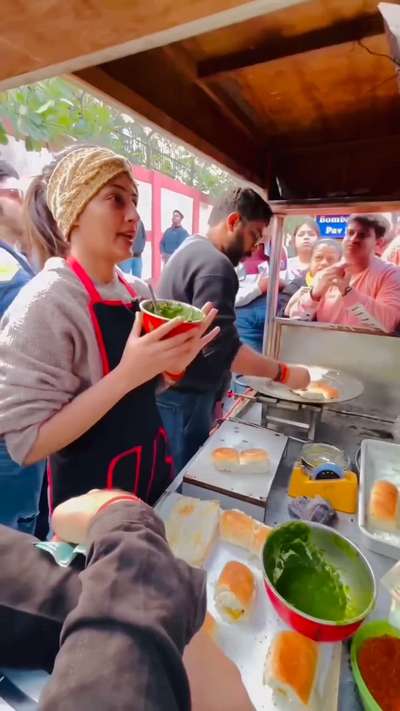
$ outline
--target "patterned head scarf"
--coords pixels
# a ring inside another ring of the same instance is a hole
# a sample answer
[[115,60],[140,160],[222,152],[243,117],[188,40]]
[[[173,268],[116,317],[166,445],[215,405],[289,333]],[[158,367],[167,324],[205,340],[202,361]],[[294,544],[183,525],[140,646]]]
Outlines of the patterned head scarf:
[[101,188],[114,177],[123,172],[128,173],[133,181],[132,167],[128,160],[108,149],[103,147],[82,147],[70,152],[62,158],[53,171],[48,181],[46,197],[48,206],[65,240],[67,240],[74,223],[88,203]]

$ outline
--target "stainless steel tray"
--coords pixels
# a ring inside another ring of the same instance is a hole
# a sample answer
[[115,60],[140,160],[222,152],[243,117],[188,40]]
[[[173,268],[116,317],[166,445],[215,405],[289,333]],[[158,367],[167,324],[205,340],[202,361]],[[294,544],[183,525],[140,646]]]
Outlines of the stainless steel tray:
[[368,439],[362,441],[361,448],[358,523],[366,545],[371,550],[398,560],[400,556],[400,530],[396,533],[379,531],[370,526],[368,519],[368,504],[372,487],[375,481],[384,479],[392,482],[400,488],[400,445],[380,440]]
[[[264,428],[235,422],[227,420],[213,433],[183,471],[183,476],[189,480],[201,483],[210,489],[214,488],[231,496],[243,497],[259,502],[265,503],[274,477],[278,468],[287,444],[287,437]],[[270,465],[268,472],[255,474],[236,472],[220,472],[214,467],[212,459],[212,451],[220,447],[234,447],[239,449],[258,448],[266,449],[270,457]]]
[[[253,556],[238,547],[227,544],[218,540],[205,566],[207,573],[207,587],[208,609],[218,623],[217,642],[224,652],[239,668],[244,683],[256,711],[299,711],[296,705],[286,705],[283,700],[274,700],[271,688],[263,685],[263,674],[266,655],[275,634],[286,627],[273,610],[265,593],[260,562]],[[213,599],[215,584],[224,565],[231,560],[237,560],[245,564],[252,570],[257,582],[257,596],[250,619],[241,623],[230,624],[221,620],[215,608]],[[316,703],[311,708],[315,711],[337,711],[342,647],[342,644],[321,644],[319,670],[316,686]],[[157,513],[165,520],[180,494],[173,493],[165,495],[156,508]]]

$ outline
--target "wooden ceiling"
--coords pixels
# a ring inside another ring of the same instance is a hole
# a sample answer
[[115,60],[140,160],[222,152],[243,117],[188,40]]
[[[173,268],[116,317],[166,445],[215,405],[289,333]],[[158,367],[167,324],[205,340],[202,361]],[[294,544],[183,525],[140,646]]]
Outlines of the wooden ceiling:
[[[400,194],[400,99],[395,64],[389,59],[390,47],[376,0],[191,0],[157,0],[155,6],[142,0],[131,0],[74,0],[60,5],[56,0],[3,0],[3,19],[0,31],[0,48],[9,48],[0,65],[0,83],[15,81],[36,71],[54,74],[56,68],[76,69],[77,77],[249,179],[268,187],[274,197],[296,198],[383,193],[394,196]],[[38,23],[40,6],[46,23]],[[27,5],[31,14],[24,18]]]
[[2,18],[0,29],[0,89],[54,74],[61,71],[95,65],[101,62],[159,46],[254,17],[277,8],[296,4],[301,0],[189,0],[155,0],[154,4],[146,0],[68,0],[64,3],[57,0],[1,0]]
[[104,64],[95,70],[84,71],[79,75],[101,89],[111,90],[116,98],[125,98],[135,108],[136,96],[146,100],[155,112],[155,121],[188,141],[188,131],[194,133],[199,147],[249,178],[269,187],[275,197],[312,197],[347,194],[398,193],[397,177],[400,164],[400,99],[395,67],[389,56],[390,48],[376,0],[309,0],[291,7],[162,47]]

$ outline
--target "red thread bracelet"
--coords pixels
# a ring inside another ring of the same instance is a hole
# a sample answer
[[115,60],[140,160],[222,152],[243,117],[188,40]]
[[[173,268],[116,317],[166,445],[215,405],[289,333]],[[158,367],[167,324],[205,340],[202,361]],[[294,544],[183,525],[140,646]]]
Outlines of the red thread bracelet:
[[283,384],[287,384],[290,374],[290,369],[286,364],[282,363],[281,366],[282,369],[281,378],[280,382]]
[[284,363],[278,363],[278,372],[275,378],[274,377],[274,382],[276,382],[282,384],[286,384],[289,378],[290,372],[290,370],[288,366]]
[[96,515],[103,510],[109,507],[110,505],[120,501],[123,501],[140,502],[139,498],[132,494],[131,495],[125,494],[127,495],[119,495],[114,497],[108,501],[106,502],[97,510]]

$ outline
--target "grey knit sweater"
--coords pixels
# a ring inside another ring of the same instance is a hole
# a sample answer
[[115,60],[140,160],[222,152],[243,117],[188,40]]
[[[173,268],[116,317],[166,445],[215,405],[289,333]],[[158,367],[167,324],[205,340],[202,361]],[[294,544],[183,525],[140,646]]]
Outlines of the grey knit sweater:
[[[24,287],[4,315],[0,323],[0,437],[4,437],[10,455],[17,463],[22,463],[35,441],[41,424],[52,416],[78,394],[101,379],[102,367],[93,327],[88,309],[88,293],[63,259],[53,258],[46,263],[45,268]],[[103,299],[129,301],[131,297],[116,275],[112,283],[95,285]],[[146,284],[140,280],[129,277],[139,297],[148,297]]]

